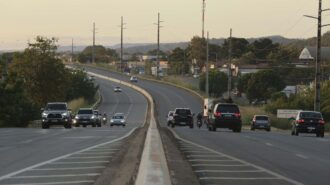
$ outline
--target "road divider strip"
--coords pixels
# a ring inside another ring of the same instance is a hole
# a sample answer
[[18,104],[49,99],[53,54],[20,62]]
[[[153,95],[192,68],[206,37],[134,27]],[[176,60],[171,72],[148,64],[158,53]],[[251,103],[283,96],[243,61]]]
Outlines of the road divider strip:
[[171,182],[168,168],[164,150],[159,131],[156,124],[155,115],[155,107],[152,96],[148,92],[141,88],[137,86],[130,83],[113,78],[105,76],[90,72],[86,72],[89,74],[102,79],[107,80],[127,86],[139,92],[145,96],[150,104],[151,115],[150,119],[150,123],[147,134],[140,164],[135,185],[171,185]]

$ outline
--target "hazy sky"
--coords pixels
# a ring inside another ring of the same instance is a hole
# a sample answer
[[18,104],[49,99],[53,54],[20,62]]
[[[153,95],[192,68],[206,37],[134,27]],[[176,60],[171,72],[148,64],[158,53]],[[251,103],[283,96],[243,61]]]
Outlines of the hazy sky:
[[[169,42],[186,41],[195,35],[201,35],[201,14],[202,0],[0,0],[0,50],[24,48],[28,40],[32,40],[38,35],[60,38],[59,45],[69,45],[73,37],[76,45],[89,44],[92,38],[92,23],[96,21],[97,33],[96,43],[106,45],[113,45],[120,42],[120,16],[124,16],[126,24],[125,43],[148,42],[156,42],[156,26],[152,24],[157,21],[157,13],[161,12],[161,18],[164,22],[161,31],[161,42]],[[228,37],[230,28],[233,28],[233,36],[238,37],[256,37],[272,35],[281,35],[293,38],[304,38],[314,36],[316,32],[316,21],[307,18],[303,18],[302,14],[317,15],[318,0],[207,0],[206,15],[206,30],[210,30],[210,37]],[[330,23],[330,12],[324,12],[323,23]],[[324,8],[330,8],[330,0],[323,0]],[[325,27],[324,32],[330,29]]]

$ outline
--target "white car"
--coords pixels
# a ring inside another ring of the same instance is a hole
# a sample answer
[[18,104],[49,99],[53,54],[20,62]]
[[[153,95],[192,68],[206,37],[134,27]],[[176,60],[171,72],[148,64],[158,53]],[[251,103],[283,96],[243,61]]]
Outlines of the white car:
[[115,113],[114,116],[111,117],[110,124],[111,127],[115,125],[120,126],[124,126],[122,127],[126,126],[126,124],[125,117],[123,113]]
[[118,86],[114,88],[114,92],[122,92],[122,91],[121,87]]
[[138,82],[138,78],[136,76],[132,76],[130,79],[131,82]]

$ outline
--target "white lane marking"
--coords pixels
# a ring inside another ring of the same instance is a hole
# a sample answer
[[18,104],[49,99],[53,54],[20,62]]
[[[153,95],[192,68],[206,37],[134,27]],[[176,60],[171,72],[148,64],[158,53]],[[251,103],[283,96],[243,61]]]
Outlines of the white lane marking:
[[99,136],[78,136],[76,137],[63,137],[63,139],[86,139],[99,138],[103,138]]
[[40,183],[29,183],[13,184],[3,184],[6,185],[58,185],[75,184],[90,183],[94,183],[94,181],[88,180],[84,181],[72,181],[56,182],[52,182],[44,183],[46,182]]
[[19,143],[21,144],[27,144],[33,142],[33,140],[31,139],[30,140],[26,140]]
[[266,142],[268,143],[264,143],[268,146],[273,146],[273,144]]
[[187,143],[191,144],[204,149],[208,151],[212,152],[216,154],[222,155],[229,158],[237,161],[243,164],[245,164],[249,166],[251,166],[255,168],[266,172],[276,177],[277,178],[282,179],[295,185],[303,185],[303,184],[297,181],[284,176],[269,170],[251,163],[245,161],[229,155],[222,153],[212,149],[206,147],[182,138],[178,136],[178,134],[172,129],[170,129],[174,136],[178,139],[186,142]]
[[226,160],[228,159],[220,160],[214,160],[200,159],[192,159],[188,161],[193,162],[237,162],[237,161],[230,159]]
[[245,164],[232,164],[234,165],[228,164],[229,165],[225,164],[192,164],[193,167],[201,166],[216,167],[240,167],[249,166]]
[[195,151],[189,151],[187,150],[182,152],[190,153],[194,153],[207,154],[213,154],[211,152],[199,151],[193,150]]
[[109,158],[113,156],[93,156],[91,157],[70,157],[66,159],[92,159],[105,158]]
[[92,155],[97,155],[112,154],[116,152],[84,152],[86,153],[74,154],[74,156],[78,156],[77,155],[79,156],[84,155],[82,156],[87,155],[85,156]]
[[30,170],[34,168],[37,168],[44,165],[49,164],[54,162],[71,156],[75,154],[81,153],[87,151],[106,145],[116,142],[128,137],[129,136],[138,128],[136,127],[129,132],[123,136],[121,137],[108,142],[102,143],[88,148],[75,152],[64,155],[56,158],[39,163],[17,171],[1,176],[0,177],[0,181],[4,180],[5,179],[9,178],[16,175]]
[[101,174],[99,173],[88,173],[86,174],[71,174],[55,175],[46,175],[30,176],[18,176],[10,177],[10,179],[21,179],[38,178],[49,178],[66,177],[78,177],[82,176],[83,177],[87,176],[89,177],[94,176],[98,176]]
[[32,171],[53,171],[68,170],[78,170],[93,169],[103,169],[107,167],[105,166],[92,166],[90,167],[80,167],[64,168],[42,168],[32,169]]
[[188,158],[203,157],[222,157],[224,156],[214,155],[187,155]]
[[246,177],[202,177],[198,179],[203,180],[283,180],[282,178],[278,177],[254,177],[256,178],[250,177],[252,178]]
[[66,162],[54,162],[49,164],[85,164],[100,163],[109,163],[109,161],[79,161],[81,162],[73,161],[70,161]]
[[306,156],[301,154],[296,154],[296,156],[301,158],[304,159],[308,159],[310,158]]
[[226,173],[251,173],[264,172],[261,170],[198,170],[194,172],[199,173],[219,173],[217,172]]
[[[115,130],[95,130],[93,131],[102,132],[123,132],[128,130],[122,129],[117,129]],[[114,136],[110,136],[108,137],[112,137]]]

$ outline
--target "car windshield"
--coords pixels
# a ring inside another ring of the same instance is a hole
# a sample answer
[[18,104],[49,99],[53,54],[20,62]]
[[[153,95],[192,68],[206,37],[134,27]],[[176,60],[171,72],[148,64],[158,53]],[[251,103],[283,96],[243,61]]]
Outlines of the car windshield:
[[67,109],[66,104],[47,104],[46,109],[47,110],[66,110]]
[[191,115],[191,113],[190,109],[177,109],[176,112],[176,114],[183,115]]
[[300,118],[305,119],[311,118],[314,119],[322,119],[322,117],[321,113],[313,112],[304,112],[300,113]]
[[80,110],[79,109],[78,114],[93,114],[93,111],[91,110]]
[[113,119],[123,119],[123,116],[113,116]]
[[239,113],[239,110],[237,106],[235,105],[220,105],[218,106],[216,111],[218,112],[227,113]]
[[270,119],[266,116],[256,116],[256,120],[267,120]]

